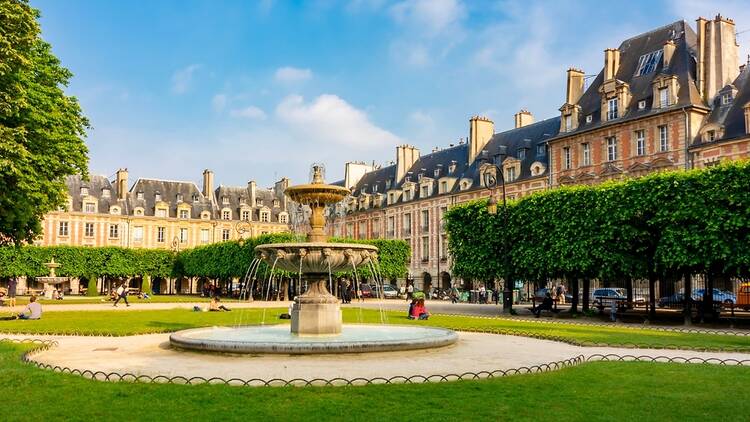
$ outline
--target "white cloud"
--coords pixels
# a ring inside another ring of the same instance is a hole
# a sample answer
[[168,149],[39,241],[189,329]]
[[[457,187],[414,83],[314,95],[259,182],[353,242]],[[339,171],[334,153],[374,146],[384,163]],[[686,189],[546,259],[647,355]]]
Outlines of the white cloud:
[[462,2],[458,0],[406,0],[392,6],[390,10],[391,14],[396,21],[407,26],[418,29],[428,36],[434,36],[459,24],[460,21],[466,17],[466,9]]
[[307,138],[306,142],[311,142],[319,144],[321,148],[334,145],[338,147],[344,146],[351,150],[363,150],[383,148],[390,148],[397,144],[402,142],[396,135],[373,124],[364,112],[354,107],[338,96],[325,93],[306,104],[304,98],[298,95],[291,95],[284,98],[276,108],[276,116],[291,128]]
[[172,92],[178,94],[182,94],[186,92],[190,89],[194,75],[197,70],[201,68],[201,64],[192,64],[184,68],[178,70],[173,73],[172,78]]
[[267,117],[266,113],[261,109],[255,106],[249,106],[244,108],[231,110],[230,115],[234,117],[244,118],[258,120],[265,120]]
[[226,106],[227,102],[227,96],[224,94],[217,94],[213,96],[211,103],[212,109],[217,112],[222,112]]
[[282,67],[276,70],[274,77],[276,81],[285,83],[289,83],[300,82],[308,80],[312,78],[312,70],[305,68],[306,69],[292,67],[286,66],[288,67]]

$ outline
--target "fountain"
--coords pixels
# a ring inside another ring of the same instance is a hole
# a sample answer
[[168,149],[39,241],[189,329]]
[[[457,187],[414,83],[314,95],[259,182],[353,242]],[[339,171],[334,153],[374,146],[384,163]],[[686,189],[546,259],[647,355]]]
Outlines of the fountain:
[[46,299],[52,299],[53,290],[53,286],[65,283],[69,281],[69,277],[61,277],[56,275],[56,269],[60,267],[59,263],[55,262],[54,257],[49,262],[42,264],[49,269],[49,276],[44,276],[36,277],[35,281],[43,283],[43,294]]
[[[330,243],[326,241],[324,211],[326,205],[337,203],[350,194],[347,188],[323,183],[323,166],[313,165],[311,183],[287,188],[285,193],[291,200],[311,208],[310,229],[306,242],[268,244],[257,246],[255,251],[259,260],[266,262],[273,269],[277,268],[298,274],[308,285],[306,292],[294,299],[291,315],[291,330],[283,325],[273,326],[217,327],[186,330],[170,335],[170,343],[178,348],[241,353],[282,353],[295,354],[363,352],[419,349],[444,346],[455,343],[458,337],[455,332],[438,328],[390,325],[385,326],[369,325],[342,325],[342,315],[338,299],[327,290],[326,283],[331,281],[333,273],[350,270],[356,272],[357,266],[368,265],[373,269],[378,257],[378,249],[371,245],[347,243]],[[257,270],[257,262],[248,271]]]

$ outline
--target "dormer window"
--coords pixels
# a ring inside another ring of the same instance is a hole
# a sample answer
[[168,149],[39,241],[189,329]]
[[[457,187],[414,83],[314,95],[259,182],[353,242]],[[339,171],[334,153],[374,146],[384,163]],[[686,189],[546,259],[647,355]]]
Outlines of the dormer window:
[[258,198],[256,200],[256,205],[257,207],[261,207],[263,204],[263,203],[262,199]]
[[144,200],[144,193],[142,191],[138,191],[136,194],[136,199],[139,200]]
[[287,222],[287,215],[285,214],[280,214],[279,217],[279,222],[283,224],[286,224]]
[[721,103],[722,105],[726,105],[731,104],[733,97],[732,99],[732,95],[730,92],[726,92],[721,95]]
[[231,211],[229,210],[223,210],[222,213],[222,219],[225,220],[230,220],[231,218]]
[[278,199],[274,199],[273,202],[273,207],[279,207],[279,201]]
[[89,191],[87,187],[81,187],[80,190],[80,194],[81,196],[85,196],[89,195]]
[[705,141],[710,142],[715,140],[716,136],[716,132],[714,130],[710,130],[706,132],[706,137]]
[[608,106],[607,113],[607,120],[612,120],[617,118],[618,116],[618,99],[616,98],[612,98],[607,101]]
[[250,221],[250,211],[248,210],[243,210],[241,213],[241,219],[244,221]]
[[517,153],[518,159],[521,160],[525,159],[526,155],[526,149],[524,148],[520,148]]
[[377,193],[378,189],[378,186],[377,185],[373,185],[372,189],[372,193]]
[[664,108],[669,106],[669,93],[668,88],[664,87],[666,88],[661,88],[658,90],[659,96],[659,103],[661,108]]
[[388,190],[391,186],[391,180],[389,179],[387,179],[385,183],[386,190],[387,188]]
[[160,202],[162,200],[161,195],[159,192],[156,192],[155,195],[155,202]]
[[188,219],[189,217],[189,210],[185,209],[181,209],[179,212],[179,218],[184,219]]
[[222,196],[222,204],[229,204],[229,197],[227,196]]
[[508,182],[511,182],[515,180],[517,176],[516,175],[516,168],[514,167],[510,167],[506,169],[506,178]]
[[422,172],[421,174],[420,172],[418,175],[417,181],[421,181],[423,176]]
[[180,193],[179,192],[176,196],[176,202],[182,202],[183,200],[183,195]]
[[103,188],[102,191],[102,197],[105,198],[109,198],[111,192],[109,188]]
[[590,114],[586,116],[586,123],[592,123],[593,119],[593,115]]
[[434,171],[434,178],[438,178],[440,175],[440,168],[436,168]]
[[456,166],[456,162],[454,161],[452,161],[448,169],[448,174],[451,175],[455,172]]
[[569,115],[565,115],[565,128],[566,132],[568,132],[572,130],[572,115],[568,114]]
[[424,198],[428,196],[429,196],[429,186],[425,186],[427,185],[421,187],[421,197]]
[[270,213],[267,211],[262,211],[260,214],[260,221],[266,223],[270,221]]
[[638,109],[640,110],[644,110],[646,107],[646,101],[644,100],[640,100],[638,103]]
[[538,144],[536,148],[536,155],[538,156],[542,156],[546,154],[546,149],[545,144]]
[[660,49],[659,50],[649,53],[643,55],[639,58],[638,67],[635,76],[640,76],[648,74],[654,71],[662,57],[663,51],[664,50]]
[[193,194],[192,196],[192,200],[194,204],[195,203],[199,202],[199,196],[197,194]]
[[84,203],[84,212],[87,213],[95,213],[96,211],[96,204],[92,202],[88,202]]

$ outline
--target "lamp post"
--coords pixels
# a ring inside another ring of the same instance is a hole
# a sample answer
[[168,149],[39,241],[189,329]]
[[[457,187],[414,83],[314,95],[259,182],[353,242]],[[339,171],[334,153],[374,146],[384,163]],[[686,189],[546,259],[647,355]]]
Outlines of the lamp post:
[[491,190],[496,188],[499,176],[501,186],[503,213],[503,249],[504,267],[505,273],[504,277],[503,298],[503,314],[510,314],[512,311],[512,294],[513,288],[510,273],[510,261],[508,233],[508,215],[505,179],[502,167],[502,163],[507,156],[506,146],[502,145],[498,147],[498,153],[494,156],[499,158],[500,166],[494,161],[488,164],[495,169],[495,176],[488,172],[484,173],[485,184],[490,190],[490,197],[488,201],[488,213],[496,216],[498,203]]

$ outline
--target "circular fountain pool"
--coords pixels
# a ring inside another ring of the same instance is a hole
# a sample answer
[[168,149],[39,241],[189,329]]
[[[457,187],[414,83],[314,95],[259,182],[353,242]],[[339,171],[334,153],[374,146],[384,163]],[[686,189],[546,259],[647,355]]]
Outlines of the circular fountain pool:
[[450,345],[458,341],[458,335],[453,331],[439,328],[391,325],[361,325],[351,324],[343,325],[341,334],[330,336],[299,336],[291,333],[287,324],[266,326],[214,327],[191,329],[177,332],[170,335],[170,342],[172,346],[184,349],[231,353],[286,354],[322,354],[396,351],[431,348]]

